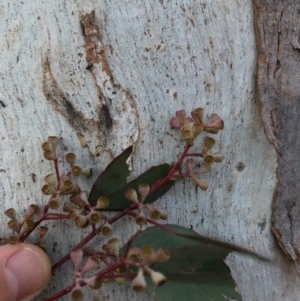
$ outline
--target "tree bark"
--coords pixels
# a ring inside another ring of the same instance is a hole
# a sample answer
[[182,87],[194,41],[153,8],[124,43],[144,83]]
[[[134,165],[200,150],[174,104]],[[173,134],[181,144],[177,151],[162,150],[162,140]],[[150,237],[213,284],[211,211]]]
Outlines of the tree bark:
[[256,34],[258,39],[258,48],[259,52],[257,80],[257,97],[261,105],[263,118],[268,139],[274,146],[278,155],[277,184],[274,195],[273,212],[273,231],[279,244],[294,262],[299,272],[300,234],[300,225],[299,221],[300,211],[299,199],[300,189],[300,162],[299,158],[300,142],[298,132],[299,126],[300,104],[299,98],[300,92],[298,85],[299,79],[299,29],[298,21],[299,17],[300,3],[296,1],[255,1]]
[[[3,1],[0,9],[2,38],[1,42],[0,120],[1,142],[0,166],[2,201],[0,206],[3,213],[8,207],[15,207],[21,215],[29,204],[46,202],[40,191],[44,176],[51,172],[51,165],[43,160],[40,144],[50,135],[62,137],[59,152],[72,151],[76,153],[79,165],[93,168],[95,176],[123,149],[132,144],[135,150],[132,159],[132,175],[137,175],[151,166],[166,162],[171,163],[175,161],[183,145],[176,133],[169,126],[169,119],[178,108],[189,111],[197,107],[204,107],[206,113],[217,112],[225,122],[225,130],[215,138],[219,141],[217,147],[225,157],[224,163],[216,166],[206,178],[210,185],[208,191],[201,192],[189,181],[179,183],[159,201],[158,206],[167,208],[169,215],[168,222],[190,227],[201,234],[245,248],[270,260],[265,262],[249,255],[232,253],[227,260],[244,301],[263,300],[297,300],[300,292],[299,278],[292,265],[282,257],[271,233],[271,205],[276,182],[277,153],[265,136],[259,105],[254,96],[254,78],[256,58],[252,2],[248,0],[218,1],[117,1],[22,1]],[[46,242],[46,248],[53,263],[66,254],[83,235],[67,222],[48,223],[50,230]],[[129,288],[108,284],[102,286],[101,291],[86,290],[86,300],[150,300],[148,295],[137,295]],[[72,267],[66,267],[57,274],[42,298],[68,285],[72,277]],[[138,228],[127,220],[117,224],[116,237],[119,232],[125,242]],[[0,235],[10,234],[5,225],[7,220],[2,214]],[[95,178],[79,183],[87,192]],[[101,237],[93,246],[101,243]]]

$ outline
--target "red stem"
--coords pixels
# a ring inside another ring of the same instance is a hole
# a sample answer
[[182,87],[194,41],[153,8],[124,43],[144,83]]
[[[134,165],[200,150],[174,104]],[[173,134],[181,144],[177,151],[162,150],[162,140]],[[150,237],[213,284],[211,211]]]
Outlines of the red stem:
[[20,242],[24,242],[37,227],[39,224],[45,220],[52,220],[67,219],[68,217],[68,216],[64,214],[54,213],[47,213],[49,209],[50,208],[46,206],[45,205],[42,213],[40,217],[35,223],[33,228],[27,232],[22,235],[19,240]]
[[109,265],[109,266],[105,268],[98,273],[97,272],[96,276],[101,277],[102,277],[106,274],[114,271],[115,270],[116,270],[125,265],[125,261],[126,260],[123,259],[119,260],[119,261]]
[[[52,274],[54,274],[55,270],[60,267],[66,262],[68,261],[70,257],[70,253],[74,250],[82,248],[98,234],[101,232],[102,225],[97,228],[93,228],[91,232],[79,243],[74,247],[73,247],[71,251],[63,257],[57,262],[52,266]],[[134,210],[137,206],[138,205],[134,204],[129,207],[124,209],[123,211],[119,212],[107,221],[110,225],[111,224],[115,222],[124,216],[128,214],[128,211]]]
[[44,218],[44,220],[53,220],[68,219],[69,217],[69,216],[65,214],[53,213],[48,213]]
[[75,282],[73,284],[66,288],[62,289],[62,290],[57,292],[51,296],[43,300],[44,301],[51,301],[58,300],[58,298],[59,298],[70,293],[75,286],[76,285]]
[[186,144],[182,154],[181,155],[178,160],[173,166],[166,176],[164,178],[160,179],[153,184],[150,189],[150,193],[156,190],[161,186],[167,182],[170,181],[171,177],[173,176],[175,172],[179,170],[181,165],[183,161],[187,155],[188,150],[190,149],[192,145],[190,145]]

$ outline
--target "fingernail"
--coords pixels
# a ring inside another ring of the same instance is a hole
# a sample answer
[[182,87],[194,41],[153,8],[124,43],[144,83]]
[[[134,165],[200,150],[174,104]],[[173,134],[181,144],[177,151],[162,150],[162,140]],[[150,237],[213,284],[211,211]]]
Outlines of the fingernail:
[[22,301],[29,300],[40,293],[46,286],[50,278],[51,274],[51,266],[48,257],[44,254],[42,250],[37,247],[25,247],[20,250],[12,255],[6,262],[6,272],[8,284],[13,292],[15,293],[16,299]]

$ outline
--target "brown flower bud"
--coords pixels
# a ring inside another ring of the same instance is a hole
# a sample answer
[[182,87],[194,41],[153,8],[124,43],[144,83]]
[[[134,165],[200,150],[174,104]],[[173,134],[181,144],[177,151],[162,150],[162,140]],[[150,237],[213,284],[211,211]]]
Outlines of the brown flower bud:
[[147,206],[147,207],[149,214],[150,218],[153,220],[157,220],[161,218],[160,210],[150,205]]
[[155,253],[154,248],[150,246],[145,246],[140,249],[140,255],[142,259],[144,264],[147,265],[152,264],[154,262],[153,257],[154,259]]
[[214,159],[212,155],[206,155],[205,157],[204,155],[203,161],[207,164],[212,164],[214,161]]
[[137,203],[138,203],[138,198],[136,190],[135,190],[131,188],[129,188],[125,193],[125,197],[130,201]]
[[67,153],[65,156],[66,161],[70,164],[71,167],[74,166],[76,159],[76,155],[73,153]]
[[53,197],[52,199],[51,197],[47,204],[48,207],[52,209],[58,209],[60,205],[60,199],[57,197]]
[[73,166],[71,169],[71,171],[72,175],[77,176],[79,176],[80,175],[82,170],[80,166]]
[[110,225],[107,221],[101,228],[101,233],[105,236],[110,235],[112,231],[112,228],[111,223]]
[[89,207],[89,204],[87,200],[86,195],[84,192],[80,192],[76,194],[75,194],[70,197],[70,202],[74,204],[80,208],[81,209],[85,209],[83,208]]
[[214,147],[215,143],[215,139],[214,139],[210,137],[206,136],[205,138],[204,136],[203,147],[203,151],[206,152]]
[[192,130],[193,130],[194,140],[203,130],[203,125],[201,124],[194,124]]
[[76,289],[73,289],[71,293],[71,297],[73,301],[79,301],[83,300],[84,296],[84,295],[83,291],[79,288],[74,288]]
[[47,142],[44,142],[41,146],[43,151],[45,152],[46,151],[53,151],[53,147],[52,147],[51,143]]
[[26,219],[23,224],[22,227],[22,233],[28,232],[28,231],[32,230],[35,226],[35,225],[34,221],[30,219]]
[[137,247],[131,247],[128,252],[126,258],[129,261],[133,264],[137,263],[139,260],[140,256],[140,252],[141,252],[139,248]]
[[73,183],[69,180],[66,180],[61,183],[60,192],[60,194],[63,195],[70,194],[74,192],[74,187]]
[[15,219],[11,219],[7,224],[8,228],[15,232],[18,232],[20,228],[20,226],[19,222]]
[[14,208],[10,208],[8,209],[3,213],[6,215],[6,216],[12,219],[15,219],[16,217],[16,210]]
[[209,118],[209,119],[208,123],[205,123],[204,126],[204,130],[207,132],[215,134],[216,133],[224,128],[224,123],[222,119],[215,113],[212,113]]
[[119,240],[115,238],[108,240],[108,242],[107,243],[103,245],[102,249],[105,251],[109,251],[115,255],[116,256],[120,255],[119,254],[120,248]]
[[95,224],[99,222],[101,219],[101,214],[98,212],[93,212],[89,214],[89,221],[91,224]]
[[57,184],[57,179],[54,173],[51,173],[44,177],[44,181],[47,182],[45,183],[51,186],[56,186]]
[[45,150],[43,154],[45,159],[50,160],[56,160],[57,158],[54,152],[55,151],[49,150]]
[[191,145],[193,144],[194,138],[193,132],[190,130],[182,130],[181,133],[181,137],[185,142],[186,144]]
[[142,225],[146,224],[147,220],[146,221],[146,216],[142,213],[141,213],[137,215],[135,219],[135,221],[138,225],[142,226]]
[[25,212],[25,217],[28,218],[29,218],[38,213],[40,209],[38,205],[34,204],[31,204],[27,209],[26,214]]
[[48,142],[49,143],[50,143],[54,152],[56,151],[56,149],[58,142],[58,137],[56,136],[49,136],[47,140]]
[[81,228],[84,228],[88,226],[89,225],[89,221],[87,217],[84,215],[77,215],[74,220],[76,225],[77,226]]
[[99,209],[101,209],[107,207],[109,205],[109,201],[108,197],[104,196],[102,196],[97,200],[96,207],[94,208]]
[[72,210],[68,211],[68,218],[71,219],[75,220],[79,215],[80,217],[80,213],[82,213],[78,210],[74,208],[75,209],[70,209]]
[[74,209],[74,206],[69,202],[65,202],[63,205],[63,212],[69,212]]
[[203,108],[198,108],[194,109],[191,113],[191,115],[194,120],[197,124],[202,124],[202,122],[204,110]]
[[47,184],[46,184],[42,186],[42,190],[41,188],[43,194],[46,195],[52,195],[56,193],[56,190],[54,186]]

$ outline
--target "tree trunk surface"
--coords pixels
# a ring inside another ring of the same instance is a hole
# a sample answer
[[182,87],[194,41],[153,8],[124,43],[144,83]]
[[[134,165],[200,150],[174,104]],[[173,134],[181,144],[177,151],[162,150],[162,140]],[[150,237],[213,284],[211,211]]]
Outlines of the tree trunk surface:
[[[133,177],[154,165],[174,162],[183,146],[176,132],[169,127],[169,120],[176,110],[184,109],[188,112],[197,107],[204,107],[206,115],[215,112],[225,121],[225,129],[216,138],[218,142],[217,148],[226,158],[205,177],[210,186],[206,192],[198,191],[191,181],[179,182],[158,202],[158,206],[168,210],[168,222],[192,228],[199,233],[248,250],[269,260],[260,260],[255,257],[235,252],[229,255],[226,261],[230,267],[244,301],[287,300],[298,300],[300,295],[300,281],[293,264],[284,258],[273,237],[271,229],[272,201],[281,164],[279,158],[277,174],[277,152],[268,141],[264,131],[265,120],[261,116],[259,102],[255,96],[256,48],[253,21],[253,9],[251,0],[213,1],[180,0],[142,1],[74,1],[21,1],[2,1],[0,8],[1,21],[0,60],[0,123],[1,143],[0,166],[2,201],[0,205],[2,212],[13,206],[22,215],[30,203],[42,204],[48,201],[40,192],[44,176],[52,172],[52,165],[43,159],[40,145],[52,134],[61,137],[59,152],[71,151],[76,153],[79,166],[93,167],[94,177],[89,180],[82,180],[81,187],[88,191],[95,178],[115,156],[130,145],[135,145],[131,163]],[[50,223],[45,246],[53,263],[68,252],[83,236],[71,223],[64,222]],[[86,300],[151,300],[147,294],[135,294],[129,286],[105,285],[98,291],[86,290]],[[72,268],[70,263],[59,271],[40,300],[68,285],[72,279]],[[120,234],[124,243],[138,228],[127,219],[116,224],[116,236]],[[290,114],[297,95],[295,78],[285,76],[284,83],[288,80],[291,93],[284,101],[288,104],[284,114]],[[0,235],[10,234],[6,224],[8,220],[2,213]],[[284,117],[274,111],[286,128],[296,131],[296,124],[286,125]],[[268,89],[278,83],[274,68]],[[102,245],[101,238],[93,246]],[[282,157],[286,164],[290,157]],[[275,215],[281,212],[274,209]],[[60,163],[65,167],[63,158]]]
[[256,33],[257,37],[259,54],[258,59],[257,88],[257,97],[261,105],[263,118],[268,139],[275,147],[278,157],[278,166],[276,174],[278,181],[274,194],[273,207],[273,231],[281,247],[295,263],[298,271],[300,271],[299,263],[300,259],[300,206],[299,202],[300,188],[300,138],[298,132],[300,125],[300,90],[299,85],[300,75],[299,70],[300,66],[299,53],[300,48],[299,35],[299,22],[300,3],[296,1],[254,1]]

